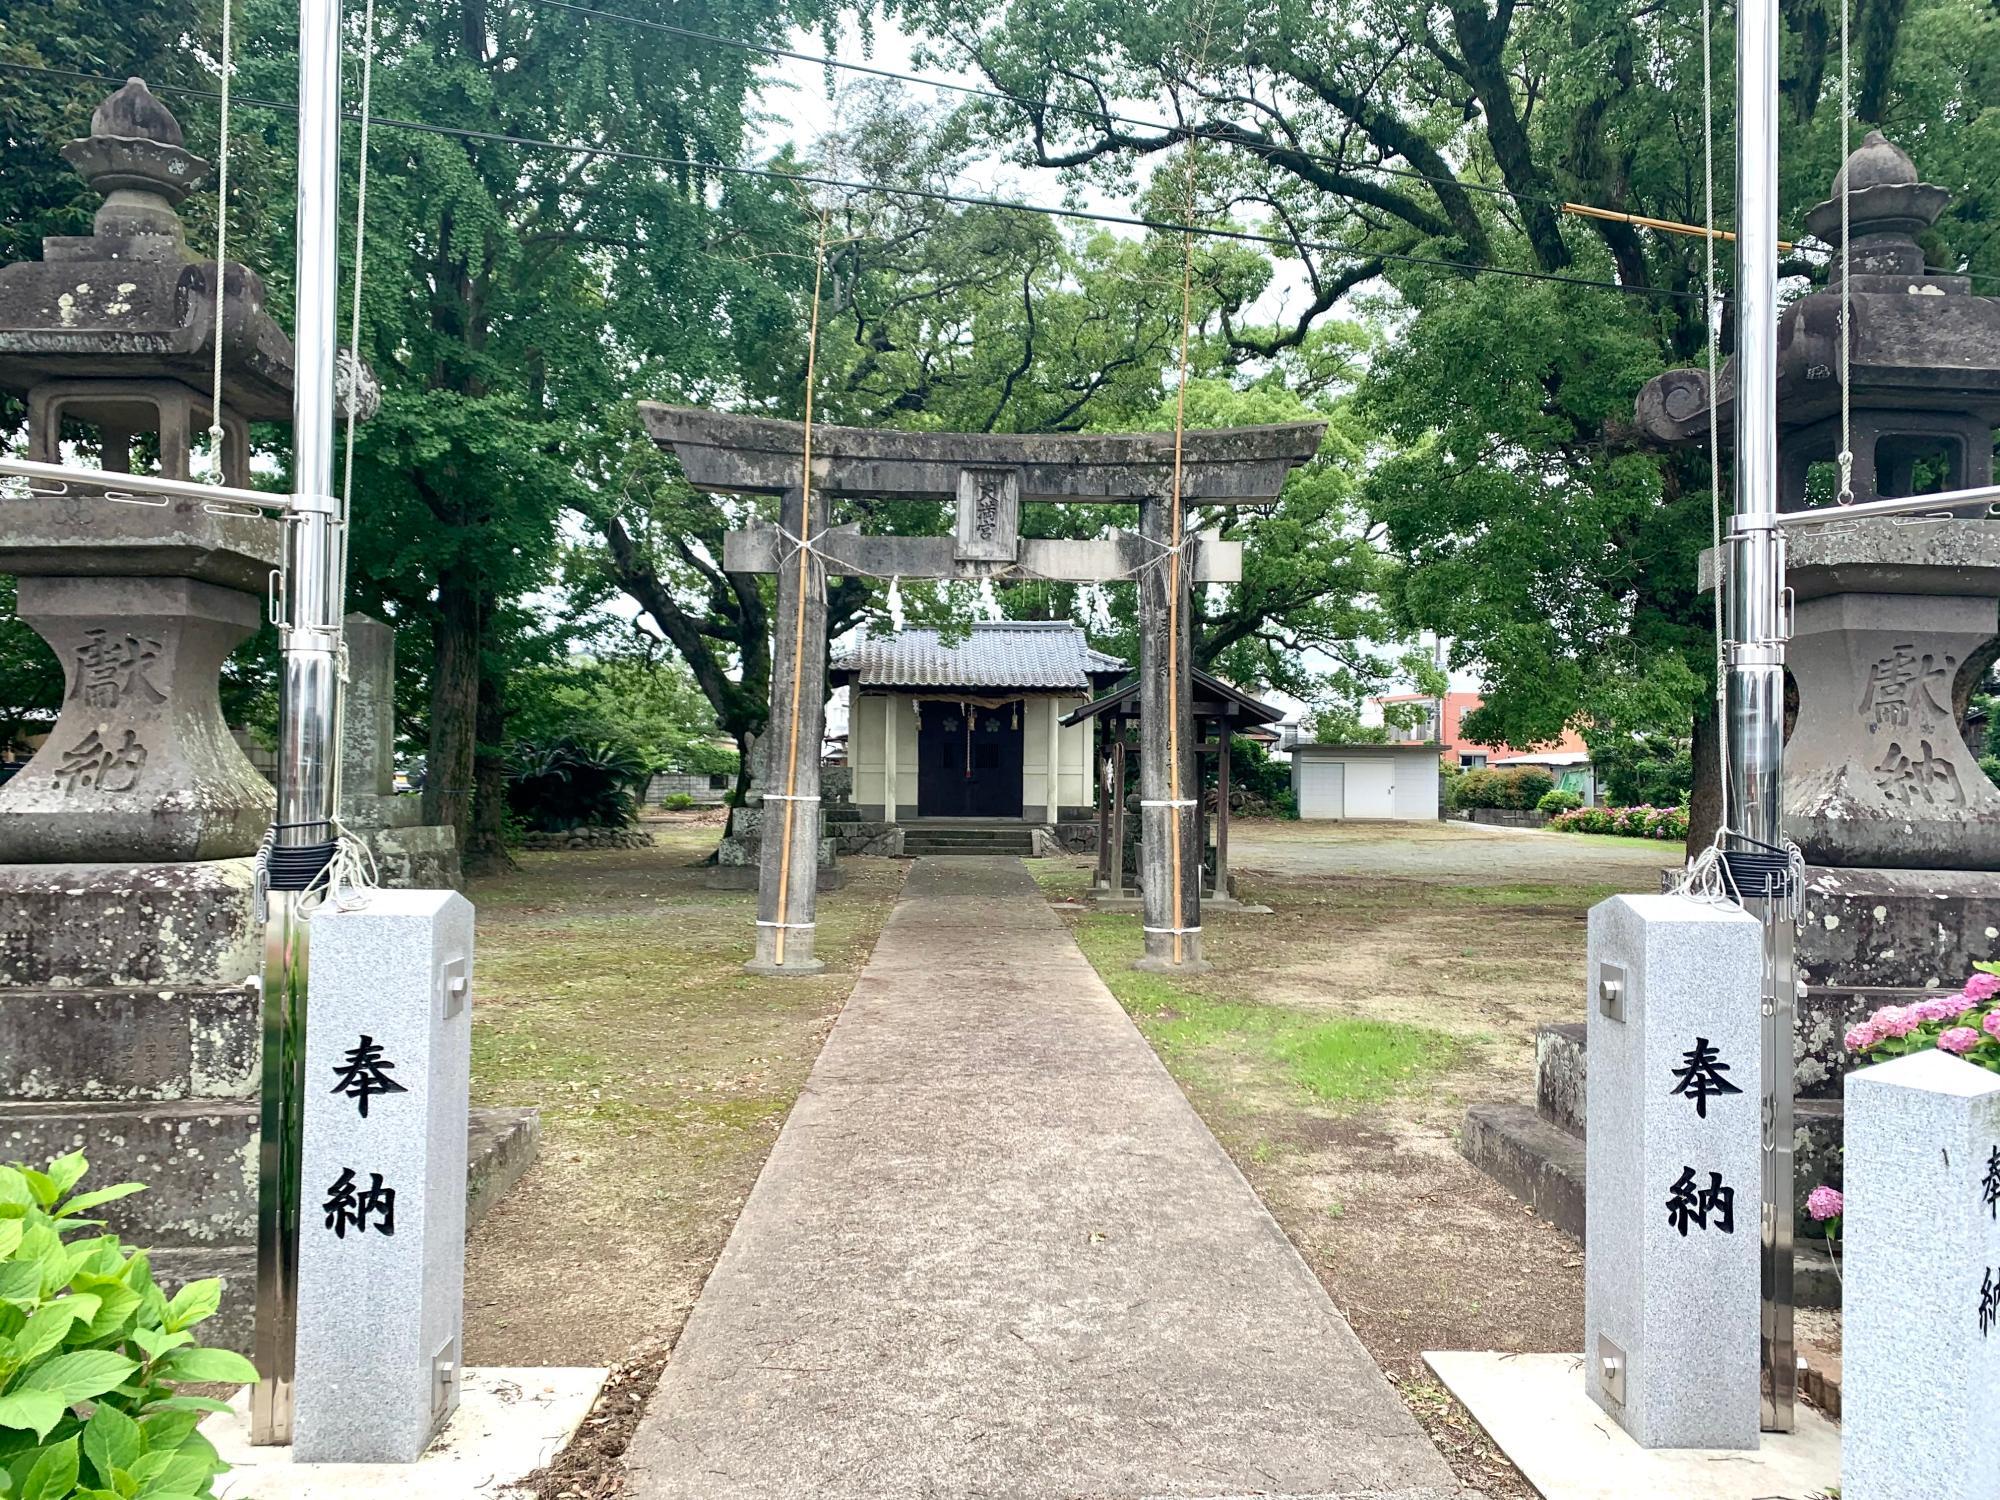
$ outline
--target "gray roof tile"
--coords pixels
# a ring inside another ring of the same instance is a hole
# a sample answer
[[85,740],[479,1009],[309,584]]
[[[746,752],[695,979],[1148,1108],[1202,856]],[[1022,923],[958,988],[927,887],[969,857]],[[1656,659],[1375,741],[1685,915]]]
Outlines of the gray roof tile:
[[975,623],[957,645],[944,645],[936,628],[911,628],[887,636],[870,637],[833,657],[832,671],[852,677],[860,686],[976,688],[1045,688],[1092,692],[1093,676],[1123,671],[1124,661],[1089,648],[1082,629],[1066,622],[999,621]]

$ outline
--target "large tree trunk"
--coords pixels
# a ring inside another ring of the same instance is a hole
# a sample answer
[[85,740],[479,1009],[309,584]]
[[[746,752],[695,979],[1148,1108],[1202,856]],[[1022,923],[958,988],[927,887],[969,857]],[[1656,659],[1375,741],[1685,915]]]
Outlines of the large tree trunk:
[[469,856],[472,848],[472,819],[484,611],[473,581],[448,570],[439,581],[437,618],[434,628],[434,664],[430,687],[430,723],[423,811],[427,822],[452,826],[461,852]]
[[1720,722],[1710,699],[1705,705],[1706,711],[1697,714],[1692,723],[1692,743],[1693,779],[1691,792],[1687,852],[1691,857],[1712,842],[1721,821],[1723,794],[1720,757]]
[[477,743],[474,755],[474,789],[469,840],[464,847],[466,872],[480,874],[514,868],[514,862],[506,847],[507,771],[505,741],[506,711],[503,683],[492,673],[482,669],[479,679],[476,721]]

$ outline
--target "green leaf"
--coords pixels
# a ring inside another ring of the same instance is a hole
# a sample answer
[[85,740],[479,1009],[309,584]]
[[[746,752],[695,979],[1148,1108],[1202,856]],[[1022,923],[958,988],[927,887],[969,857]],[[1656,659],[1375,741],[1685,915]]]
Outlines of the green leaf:
[[78,1446],[74,1438],[48,1449],[29,1472],[23,1485],[20,1500],[66,1500],[76,1486],[79,1469]]
[[192,1342],[192,1335],[184,1332],[168,1333],[162,1330],[136,1326],[131,1335],[133,1342],[137,1343],[150,1359],[156,1360],[169,1351]]
[[194,1433],[204,1413],[190,1409],[175,1408],[166,1410],[150,1411],[138,1420],[145,1452],[174,1452]]
[[30,1363],[59,1347],[77,1320],[87,1322],[99,1311],[100,1303],[96,1296],[73,1294],[46,1304],[33,1314],[18,1335],[11,1342],[11,1354],[23,1364]]
[[0,1260],[5,1260],[12,1256],[19,1246],[25,1226],[21,1219],[0,1219]]
[[222,1285],[218,1277],[188,1283],[181,1287],[169,1303],[165,1320],[166,1327],[171,1331],[179,1331],[199,1323],[214,1315],[219,1307]]
[[114,1469],[130,1470],[145,1451],[138,1423],[109,1404],[100,1403],[93,1412],[82,1433],[83,1448],[101,1482],[112,1484]]
[[174,1350],[160,1363],[158,1378],[186,1382],[212,1382],[240,1384],[254,1382],[258,1377],[255,1367],[249,1360],[234,1352],[222,1349],[187,1347]]
[[42,1278],[38,1265],[31,1261],[11,1260],[0,1264],[0,1300],[12,1302],[33,1302],[39,1300]]
[[180,1493],[198,1494],[216,1474],[217,1466],[208,1455],[184,1450],[171,1453],[149,1453],[138,1459],[130,1473],[139,1481],[139,1494],[143,1497]]
[[53,1358],[27,1371],[18,1382],[17,1390],[49,1391],[61,1397],[66,1404],[92,1399],[118,1386],[139,1368],[135,1361],[108,1350],[80,1350]]
[[145,1183],[127,1182],[82,1194],[68,1201],[57,1211],[55,1218],[66,1219],[82,1211],[124,1198],[145,1190]]
[[19,1168],[8,1166],[0,1166],[0,1204],[24,1209],[35,1207],[35,1196]]
[[39,1441],[61,1420],[69,1406],[59,1395],[44,1391],[17,1391],[0,1397],[0,1427],[33,1431]]
[[98,1312],[89,1322],[86,1334],[88,1341],[95,1342],[105,1338],[118,1330],[138,1308],[140,1301],[139,1295],[121,1284],[107,1279],[102,1280],[103,1290],[96,1293],[101,1303]]
[[59,1195],[68,1193],[88,1170],[88,1162],[84,1153],[79,1150],[53,1160],[48,1166],[48,1176],[53,1182]]

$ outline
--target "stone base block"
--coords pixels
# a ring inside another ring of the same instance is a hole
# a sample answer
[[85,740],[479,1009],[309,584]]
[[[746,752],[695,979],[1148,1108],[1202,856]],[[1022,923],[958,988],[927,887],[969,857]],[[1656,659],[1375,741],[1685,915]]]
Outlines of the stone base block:
[[1804,1096],[1838,1098],[1850,1061],[1841,1042],[1846,1029],[1875,1008],[1957,990],[1972,972],[1971,962],[2000,956],[2000,872],[1811,867],[1808,871],[1804,915],[1795,945],[1800,979],[1805,987],[1800,1001],[1796,1056],[1798,1090]]
[[1536,1085],[1535,1110],[1542,1118],[1561,1129],[1582,1137],[1586,1130],[1587,1064],[1587,1026],[1584,1022],[1547,1024],[1537,1029],[1535,1073]]
[[0,866],[0,987],[68,988],[237,985],[260,970],[262,937],[252,921],[252,860],[226,860],[146,865],[108,864]]
[[261,1003],[254,988],[239,985],[185,990],[101,989],[77,990],[0,989],[0,1098],[20,1103],[63,1100],[136,1103],[181,1100],[244,1101],[259,1092]]
[[103,1186],[122,1179],[145,1182],[147,1191],[108,1205],[99,1214],[110,1230],[141,1245],[173,1247],[253,1244],[256,1231],[258,1105],[253,1101],[186,1101],[139,1105],[57,1102],[0,1104],[0,1160],[39,1164],[70,1151],[83,1150],[94,1166],[88,1183]]
[[376,828],[363,835],[376,858],[380,886],[389,889],[463,889],[463,878],[454,829],[447,825],[400,824]]
[[2000,872],[1808,867],[1804,915],[1796,949],[1801,978],[1810,985],[1954,990],[1971,972],[1970,963],[2000,954]]
[[900,857],[904,851],[904,835],[901,826],[878,820],[864,820],[859,818],[836,820],[829,815],[828,830],[839,856]]

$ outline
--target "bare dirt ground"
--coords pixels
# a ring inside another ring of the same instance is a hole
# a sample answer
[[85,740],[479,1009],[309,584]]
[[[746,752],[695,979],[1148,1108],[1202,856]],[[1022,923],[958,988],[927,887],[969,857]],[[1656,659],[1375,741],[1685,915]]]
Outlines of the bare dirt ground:
[[[1249,823],[1231,831],[1241,897],[1274,907],[1272,916],[1204,913],[1204,946],[1213,971],[1193,981],[1142,982],[1124,966],[1138,947],[1135,917],[1083,916],[1078,935],[1196,1105],[1465,1482],[1498,1497],[1533,1493],[1421,1365],[1424,1349],[1572,1350],[1581,1347],[1582,1247],[1540,1221],[1457,1154],[1457,1133],[1469,1103],[1530,1095],[1536,1025],[1580,1016],[1586,910],[1615,890],[1657,890],[1657,870],[1678,860],[1677,846],[1447,825]],[[1272,1028],[1305,1025],[1325,1017],[1328,1049],[1352,1045],[1354,1022],[1385,1022],[1430,1036],[1432,1069],[1336,1101],[1293,1049],[1274,1051],[1264,1039]],[[1039,861],[1038,873],[1052,892],[1079,888],[1084,862]],[[1189,1016],[1220,1016],[1216,1024],[1190,1038]]]
[[720,818],[698,813],[651,823],[655,849],[523,854],[518,872],[474,885],[480,923],[473,1071],[474,1103],[539,1106],[543,1133],[540,1157],[523,1180],[474,1232],[468,1247],[466,1360],[483,1365],[611,1365],[658,1348],[678,1333],[900,889],[906,865],[890,860],[843,860],[848,885],[821,898],[816,952],[828,963],[823,975],[787,980],[748,977],[739,970],[752,945],[755,892],[706,890],[700,861],[714,848]]

